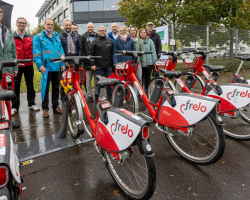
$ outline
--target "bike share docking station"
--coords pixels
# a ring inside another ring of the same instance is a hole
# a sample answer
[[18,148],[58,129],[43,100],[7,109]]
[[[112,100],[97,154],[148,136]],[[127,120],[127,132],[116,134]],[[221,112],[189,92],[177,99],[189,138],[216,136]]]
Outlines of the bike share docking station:
[[68,118],[69,102],[67,94],[64,99],[62,104],[63,108],[62,118],[61,125],[59,132],[55,134],[44,137],[38,138],[28,141],[23,142],[15,145],[15,146],[20,165],[25,165],[33,163],[32,159],[39,157],[68,148],[81,144],[89,142],[94,140],[94,138],[91,138],[87,133],[86,128],[88,128],[90,133],[90,127],[84,127],[84,134],[80,135],[80,137],[74,140],[70,134],[67,135]]

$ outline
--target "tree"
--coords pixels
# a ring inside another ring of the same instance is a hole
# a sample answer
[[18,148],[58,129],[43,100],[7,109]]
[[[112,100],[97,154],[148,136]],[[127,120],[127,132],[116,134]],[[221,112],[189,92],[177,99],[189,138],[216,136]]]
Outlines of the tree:
[[[31,29],[30,34],[34,36],[39,33],[41,33],[44,28],[45,27],[41,24],[38,25],[38,26],[33,29]],[[54,24],[54,29],[52,29],[58,33],[60,33],[62,30],[59,24],[55,23]]]

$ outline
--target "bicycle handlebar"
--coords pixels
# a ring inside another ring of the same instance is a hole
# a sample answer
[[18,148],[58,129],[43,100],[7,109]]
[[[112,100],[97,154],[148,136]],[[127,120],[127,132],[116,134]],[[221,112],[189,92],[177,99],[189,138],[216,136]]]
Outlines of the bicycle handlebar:
[[174,56],[172,55],[178,56],[185,53],[190,53],[187,51],[177,51],[179,52],[171,51],[161,51],[161,54],[164,55],[169,55]]
[[67,61],[71,61],[75,62],[79,61],[78,62],[86,60],[96,59],[100,59],[103,57],[101,56],[66,56],[68,57],[63,56],[59,58],[52,58],[48,59],[51,61],[49,62],[59,61],[63,62]]
[[6,60],[0,61],[0,69],[2,69],[4,67],[13,67],[20,63],[31,62],[31,59],[18,59],[14,60]]
[[116,54],[117,53],[122,56],[129,56],[127,55],[134,57],[143,56],[141,55],[148,54],[152,54],[152,51],[128,51],[124,50],[122,51],[116,50]]

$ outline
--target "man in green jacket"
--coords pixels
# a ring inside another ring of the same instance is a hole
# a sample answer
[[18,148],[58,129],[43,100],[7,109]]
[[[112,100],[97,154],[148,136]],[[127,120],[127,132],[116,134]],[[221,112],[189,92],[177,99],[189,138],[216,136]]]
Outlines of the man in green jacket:
[[[17,59],[16,48],[15,42],[14,39],[13,34],[10,28],[7,27],[2,24],[3,12],[2,8],[0,6],[0,46],[1,44],[0,53],[0,60],[12,60]],[[17,65],[14,67],[6,67],[2,69],[2,72],[5,73],[9,73],[16,77],[18,73],[18,67]],[[19,128],[20,126],[18,123],[12,122],[13,128]]]

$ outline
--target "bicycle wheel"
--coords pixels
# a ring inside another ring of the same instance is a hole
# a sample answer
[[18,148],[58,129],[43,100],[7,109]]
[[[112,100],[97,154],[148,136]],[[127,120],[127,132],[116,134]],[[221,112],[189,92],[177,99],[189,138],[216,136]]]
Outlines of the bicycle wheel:
[[112,177],[119,187],[129,198],[134,199],[148,199],[154,194],[156,183],[156,175],[154,162],[152,157],[146,157],[141,154],[138,146],[132,146],[133,154],[129,149],[130,154],[129,158],[124,161],[123,164],[119,164],[113,157],[113,155],[106,151],[104,153],[107,163],[107,167]]
[[[242,109],[234,112],[234,116],[224,115],[226,116],[221,115],[221,117],[223,121],[225,124],[223,127],[224,133],[228,136],[237,140],[240,140],[245,141],[250,140],[250,134],[249,130],[250,126],[250,122],[248,118],[249,112],[245,111],[242,110]],[[247,110],[250,111],[248,107]],[[249,106],[245,106],[247,107]]]
[[[205,84],[204,83],[202,79],[197,75],[193,77],[195,78],[194,84],[193,82],[192,85],[189,90],[193,93],[200,94],[201,94],[202,91]],[[193,76],[193,73],[189,72],[190,73],[183,73],[181,77],[180,77],[184,83],[186,83],[186,79],[187,80],[189,76]],[[179,94],[182,90],[182,89],[178,83],[176,81],[175,84],[176,89],[178,92]]]
[[[161,76],[157,77],[156,77],[151,80],[149,84],[147,93],[149,101],[151,99],[151,95],[152,95],[154,90],[156,81],[161,81],[163,82],[164,77]],[[170,80],[169,82],[169,86],[171,90],[172,90],[176,93],[177,91],[174,85]]]
[[[195,125],[194,131],[188,134],[182,133],[177,132],[172,129],[168,132],[172,133],[170,134],[165,133],[165,135],[170,144],[174,149],[177,153],[190,162],[200,165],[207,165],[212,164],[219,160],[222,155],[224,151],[225,145],[225,137],[223,133],[222,127],[216,124],[214,117],[209,116],[212,114],[210,114],[204,119]],[[167,127],[163,127],[168,131],[169,130]]]
[[80,98],[77,92],[72,95],[72,102],[71,107],[69,111],[68,120],[68,125],[71,136],[75,139],[79,137],[80,135],[84,133],[84,131],[83,126],[78,127],[77,125],[76,127],[76,121],[81,120],[83,120],[83,114],[81,105]]
[[119,83],[121,84],[116,85],[113,90],[112,95],[112,105],[114,102],[114,100],[116,96],[116,91],[118,87],[118,86],[122,86],[124,89],[124,94],[125,94],[123,99],[121,108],[123,108],[131,112],[136,113],[140,110],[139,109],[138,99],[132,86],[128,84],[127,85],[125,89],[124,87],[124,83]]
[[250,123],[250,104],[248,104],[248,105],[240,109],[239,110],[239,115],[243,118],[241,119],[245,120],[245,122]]

